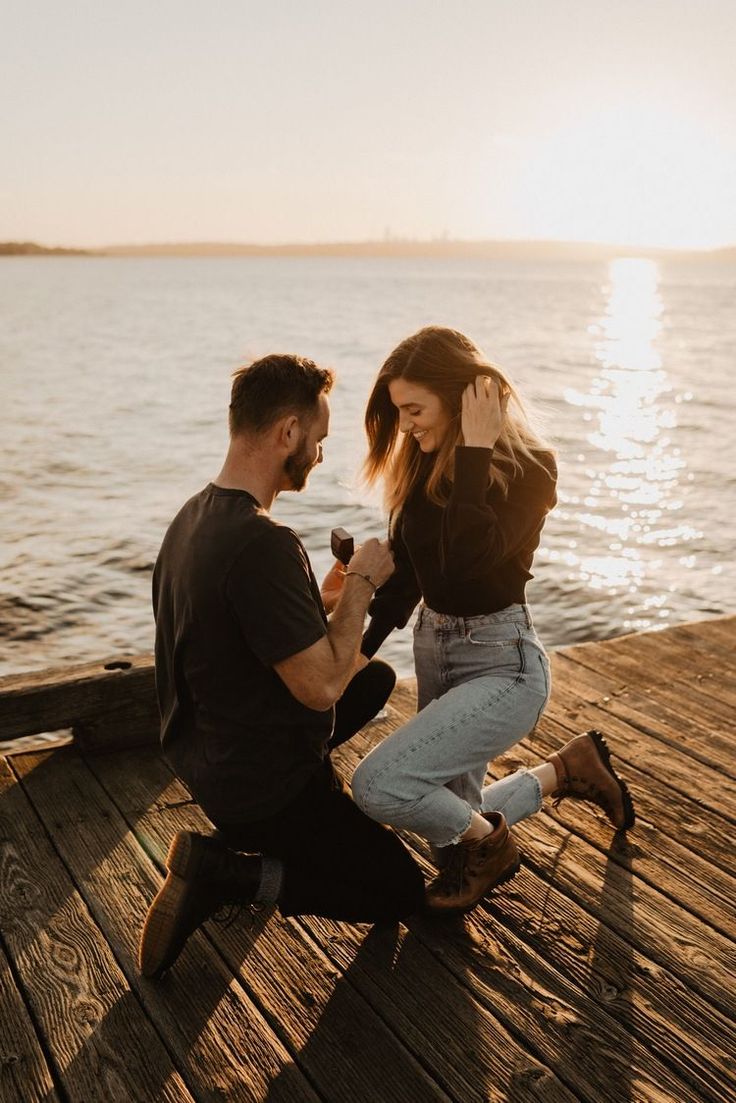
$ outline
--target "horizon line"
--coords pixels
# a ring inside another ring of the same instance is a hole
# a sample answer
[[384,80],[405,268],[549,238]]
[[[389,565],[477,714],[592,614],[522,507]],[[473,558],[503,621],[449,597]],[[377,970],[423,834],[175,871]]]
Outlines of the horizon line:
[[574,239],[540,238],[501,238],[397,237],[306,241],[256,242],[251,241],[199,239],[119,242],[95,246],[62,245],[49,246],[33,241],[7,240],[0,243],[0,251],[13,249],[43,252],[69,252],[91,255],[105,255],[130,251],[182,251],[186,250],[244,251],[254,253],[270,253],[365,250],[389,253],[403,250],[429,250],[440,253],[455,250],[474,249],[562,251],[646,253],[662,256],[689,255],[714,255],[736,251],[736,242],[717,246],[697,247],[623,243]]

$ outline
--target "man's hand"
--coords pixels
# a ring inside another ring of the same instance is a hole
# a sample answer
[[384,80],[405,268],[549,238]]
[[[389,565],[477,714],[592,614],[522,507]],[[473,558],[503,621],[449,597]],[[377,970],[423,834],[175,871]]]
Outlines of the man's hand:
[[376,588],[382,585],[393,573],[395,568],[393,555],[387,541],[382,541],[372,538],[365,541],[354,554],[348,564],[346,573],[353,572],[369,577]]
[[361,653],[358,653],[353,670],[353,677],[367,666],[370,661],[369,658]]
[[337,565],[332,568],[324,582],[333,584],[327,588],[328,599],[335,588],[342,591],[329,624],[326,636],[302,651],[274,664],[274,668],[294,697],[308,708],[318,711],[328,710],[342,694],[348,683],[369,660],[358,653],[366,611],[372,596],[372,588],[362,578],[355,578],[349,587],[344,577],[352,571],[370,578],[372,585],[381,586],[394,572],[394,560],[387,542],[373,538],[365,542],[352,557],[346,569]]
[[493,448],[500,435],[505,420],[510,391],[501,396],[499,385],[488,377],[479,375],[474,382],[468,385],[462,395],[461,424],[464,444],[468,446]]
[[344,583],[345,578],[346,566],[338,560],[335,560],[334,564],[323,580],[321,587],[321,595],[325,610],[329,614],[333,611],[340,597]]

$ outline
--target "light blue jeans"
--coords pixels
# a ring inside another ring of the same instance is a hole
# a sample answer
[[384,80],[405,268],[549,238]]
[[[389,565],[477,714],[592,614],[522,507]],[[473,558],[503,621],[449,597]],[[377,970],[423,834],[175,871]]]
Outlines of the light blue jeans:
[[512,605],[497,613],[463,618],[436,613],[422,605],[414,629],[414,649],[418,694],[418,713],[366,756],[352,776],[353,799],[372,819],[423,835],[436,849],[457,843],[467,831],[474,811],[501,811],[510,826],[538,811],[543,800],[536,776],[522,769],[488,786],[484,786],[488,763],[512,747],[532,730],[543,711],[550,694],[549,660],[534,630],[528,605]]

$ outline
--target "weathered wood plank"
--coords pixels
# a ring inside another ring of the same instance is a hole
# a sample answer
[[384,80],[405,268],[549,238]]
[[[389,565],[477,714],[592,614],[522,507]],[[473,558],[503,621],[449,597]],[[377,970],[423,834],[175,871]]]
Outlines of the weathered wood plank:
[[[733,844],[733,827],[729,822],[707,808],[698,800],[673,791],[666,777],[661,779],[624,760],[631,742],[646,738],[611,716],[604,701],[593,710],[581,710],[575,695],[564,695],[571,707],[562,709],[551,707],[533,733],[517,747],[499,759],[500,774],[509,773],[519,765],[534,765],[588,725],[603,730],[625,776],[635,798],[638,817],[637,826],[632,836],[640,848],[638,872],[657,887],[660,883],[659,862],[672,870],[679,871],[693,910],[724,933],[734,934],[736,926],[732,921],[736,908],[733,887],[736,876],[736,849]],[[601,812],[598,817],[589,811],[576,814],[574,803],[564,802],[556,812],[547,804],[547,813],[591,839],[605,852],[610,830]],[[404,722],[415,712],[416,692],[414,679],[407,679],[399,684],[390,702],[394,725]],[[562,679],[558,677],[553,688],[553,707],[563,695]],[[596,823],[602,824],[601,830],[593,834]],[[646,762],[646,746],[639,757]]]
[[17,989],[8,959],[0,943],[0,1099],[5,1103],[59,1103],[60,1097],[56,1090],[50,1070],[31,1019],[21,994]]
[[[525,868],[512,884],[493,895],[489,910],[478,908],[466,921],[461,937],[455,938],[442,926],[410,922],[410,929],[456,975],[466,980],[476,997],[508,1015],[530,1045],[550,1048],[545,1057],[553,1070],[583,1099],[601,1101],[631,1099],[705,1099],[721,1103],[723,1084],[733,1084],[731,1072],[724,1068],[724,1040],[729,1048],[736,1043],[733,1025],[698,996],[687,995],[696,1004],[683,1015],[679,1008],[684,986],[614,932],[609,930],[538,875],[535,869]],[[382,737],[385,725],[373,725],[337,753],[349,773],[372,744]],[[601,978],[590,971],[603,946],[607,948],[601,971],[618,973],[618,986],[601,999]],[[556,949],[557,930],[564,930],[581,955],[588,950],[576,969]],[[508,921],[530,895],[537,907],[528,908],[522,924]],[[626,963],[634,956],[641,975],[658,979],[636,984]],[[539,922],[539,910],[552,929],[530,930],[529,914]],[[554,903],[559,900],[563,917],[573,916],[568,927],[555,917]],[[711,1037],[703,1037],[698,1012],[709,1019]],[[592,931],[588,947],[576,938],[579,928]],[[652,998],[660,1011],[652,1011]],[[622,1084],[632,1093],[622,1094]],[[412,845],[419,841],[406,835]]]
[[139,655],[0,678],[0,740],[69,728],[73,730],[75,738],[86,750],[105,750],[159,742],[160,721],[155,693],[153,662],[151,655]]
[[600,903],[603,886],[601,855],[561,827],[548,816],[542,815],[529,822],[516,826],[516,832],[523,843],[525,856],[538,872],[576,899],[588,910],[614,928],[628,941],[637,946],[657,963],[670,971],[714,1006],[729,1014],[732,1010],[732,977],[736,968],[736,947],[732,941],[713,929],[638,877],[634,860],[630,887],[615,885],[607,892],[605,903]]
[[[679,747],[718,769],[733,769],[727,724],[730,716],[727,708],[715,707],[714,698],[702,692],[703,681],[696,676],[688,681],[677,681],[662,672],[660,666],[657,676],[648,673],[634,657],[619,650],[601,651],[598,644],[591,644],[588,650],[569,649],[554,653],[553,663],[560,666],[565,678],[571,670],[581,677],[587,672],[591,677],[607,683],[612,697],[620,698],[645,716],[667,718],[674,728],[682,732],[683,738]],[[715,688],[722,684],[723,670],[713,674]]]
[[[127,1103],[131,1100],[182,1103],[192,1098],[173,1067],[160,1040],[128,986],[108,946],[77,893],[18,782],[5,761],[0,759],[0,928],[5,946],[40,1030],[64,1093],[76,1103]],[[145,1054],[145,1062],[130,1062],[128,1053]]]
[[[708,674],[696,672],[686,679],[676,679],[660,660],[657,664],[655,676],[631,654],[621,649],[601,650],[596,643],[587,651],[563,651],[556,653],[562,661],[574,662],[578,668],[587,669],[605,679],[617,683],[616,694],[630,697],[633,705],[650,716],[664,715],[679,730],[683,730],[690,737],[686,746],[700,752],[705,762],[714,762],[719,768],[730,765],[728,753],[729,747],[722,734],[732,715],[733,706],[723,699],[726,677],[722,666]],[[715,733],[715,744],[707,738],[710,733]],[[707,757],[715,752],[715,758]]]
[[[576,977],[582,988],[601,1001],[629,1029],[637,1033],[648,1046],[693,1085],[691,1090],[671,1098],[721,1100],[736,1092],[736,1031],[734,1025],[732,988],[726,995],[732,1011],[725,1017],[631,944],[578,905],[572,892],[568,898],[527,866],[514,882],[491,897],[492,930],[502,941],[508,928],[540,950],[543,960],[556,965],[565,976]],[[622,882],[625,889],[631,877],[630,871],[609,863],[606,867],[600,914],[606,916],[607,885]],[[476,909],[470,922],[475,928],[483,911]],[[618,1081],[615,1092],[624,1092],[627,1080]],[[591,1052],[599,1044],[591,1036]],[[623,1099],[625,1094],[614,1094],[610,1098]],[[631,1098],[640,1098],[636,1090]],[[598,1026],[605,1031],[602,1019]]]
[[[376,1098],[413,1103],[415,1099],[609,1101],[719,1101],[736,1097],[733,989],[734,897],[732,702],[736,703],[733,642],[736,617],[700,624],[640,636],[562,650],[553,657],[556,685],[552,706],[532,738],[504,759],[501,773],[518,763],[532,765],[584,725],[603,728],[637,799],[639,823],[626,844],[614,842],[604,821],[568,801],[515,829],[528,861],[519,877],[455,929],[417,921],[390,933],[313,920],[260,920],[252,930],[211,928],[192,940],[192,964],[184,979],[185,958],[158,987],[138,979],[133,955],[145,908],[161,879],[142,847],[160,867],[171,835],[182,826],[206,827],[206,820],[160,759],[150,753],[93,758],[44,777],[45,755],[18,768],[52,838],[123,969],[96,1043],[103,1057],[86,1050],[80,1079],[68,1006],[84,1002],[88,979],[73,953],[80,916],[100,935],[77,896],[71,921],[64,916],[69,894],[56,883],[67,871],[51,848],[52,900],[29,914],[21,934],[6,940],[18,986],[5,999],[26,1001],[44,1039],[53,1030],[45,1073],[59,1078],[59,1095],[71,1102],[145,1097],[120,1080],[110,1054],[141,1044],[142,1008],[165,1040],[175,1078],[195,1029],[183,1030],[180,1009],[215,968],[240,1030],[245,999],[273,1032],[290,1061],[269,1078],[268,1095],[230,1094],[232,1099],[296,1099],[288,1079],[328,1100]],[[43,845],[25,841],[29,825],[40,828],[29,804],[10,837],[4,817],[10,807],[0,786],[0,889],[19,880],[19,840],[33,849],[33,867],[46,873]],[[411,688],[401,686],[392,700],[388,724],[373,725],[342,752],[347,766],[413,707]],[[92,939],[81,957],[108,996],[115,959]],[[208,1098],[205,1075],[196,1084],[186,1071],[191,1097],[168,1082],[156,1098]],[[66,1004],[33,974],[52,963],[51,988],[76,989]],[[97,1096],[85,1094],[91,1066],[103,1069]],[[113,739],[129,739],[124,705]],[[51,906],[59,899],[62,938]],[[151,1001],[160,996],[168,1008],[154,1011]],[[0,1093],[5,1085],[0,1035]],[[0,927],[9,913],[0,896]],[[45,1000],[55,1013],[38,1014]]]
[[650,654],[659,662],[663,662],[677,681],[686,681],[694,677],[700,678],[704,692],[711,693],[710,678],[718,673],[732,692],[736,687],[736,672],[728,660],[736,644],[736,616],[726,616],[702,621],[689,622],[660,631],[629,634],[611,641],[614,652],[629,655],[639,653],[645,656],[644,668]]
[[686,749],[688,737],[683,724],[678,731],[672,728],[663,720],[633,708],[616,693],[618,683],[609,681],[607,675],[589,671],[566,655],[553,655],[553,695],[545,715],[562,723],[574,720],[581,728],[606,726],[606,737],[613,750],[625,762],[630,762],[644,772],[668,781],[674,796],[680,793],[701,803],[731,823],[736,817],[736,781],[720,770],[707,764]]
[[723,655],[725,647],[727,654],[733,655],[733,651],[736,644],[736,615],[731,615],[688,622],[678,627],[678,635],[689,641],[704,645],[710,653],[716,652]]
[[[637,808],[637,824],[629,836],[629,848],[622,850],[612,844],[616,842],[604,813],[566,800],[556,809],[547,801],[545,813],[599,849],[605,860],[621,861],[626,865],[635,854],[637,875],[727,937],[733,938],[736,931],[736,878],[696,852],[703,827],[698,806],[692,805],[693,829],[689,837],[690,847],[683,845],[683,833],[677,820],[684,815],[680,801],[674,802],[663,784],[652,799],[652,778],[628,766],[622,768]],[[503,776],[520,767],[534,768],[544,760],[547,751],[558,749],[574,733],[561,728],[552,721],[544,719],[535,732],[533,742],[522,743],[502,757],[489,771],[489,778]],[[669,807],[670,834],[663,829],[657,799],[663,799]],[[727,829],[722,836],[728,838]]]
[[180,967],[161,985],[143,980],[137,970],[137,943],[148,905],[160,885],[160,875],[135,839],[117,809],[72,747],[62,751],[13,756],[13,766],[86,902],[114,952],[132,988],[165,1042],[189,1090],[198,1098],[221,1098],[231,1100],[301,1101],[314,1103],[317,1097],[259,1011],[235,981],[230,970],[204,938],[195,935],[195,946],[182,956]]
[[[704,707],[710,714],[722,716],[727,708],[736,702],[736,674],[729,663],[729,657],[733,652],[736,642],[732,637],[728,642],[717,639],[714,632],[708,637],[689,633],[686,626],[668,633],[646,634],[640,654],[639,675],[644,676],[648,666],[656,671],[655,687],[661,682],[664,688],[669,688],[678,704],[687,705],[689,687],[695,688]],[[611,653],[617,657],[631,658],[637,651],[627,637],[622,646],[613,648]]]
[[696,694],[707,722],[727,716],[728,708],[736,702],[736,672],[729,661],[734,649],[733,640],[729,645],[697,635],[691,635],[684,627],[656,633],[645,633],[640,637],[624,637],[610,641],[561,649],[563,653],[581,662],[596,656],[606,656],[614,669],[620,668],[632,686],[658,695],[665,701],[670,701],[676,710],[692,710],[692,695]]
[[[518,1101],[540,1098],[569,1102],[574,1098],[544,1066],[529,1056],[491,1014],[475,1006],[464,989],[434,967],[427,955],[399,974],[388,946],[403,938],[402,932],[370,933],[365,925],[350,928],[334,923],[324,937],[302,924],[273,916],[262,934],[233,927],[226,931],[210,928],[209,936],[275,1021],[279,1022],[324,1098],[340,1103],[346,1099],[427,1100],[443,1096],[470,1102],[507,1099],[501,1088],[513,1078]],[[133,755],[90,759],[90,765],[140,836],[162,859],[174,831],[187,828],[210,831],[211,825],[161,760],[147,753],[135,756],[135,774],[132,778]],[[350,938],[351,959],[334,955],[333,939]],[[376,946],[382,961],[377,978],[372,968]],[[420,1063],[440,1086],[416,1073]],[[335,1052],[343,1054],[336,1067]]]

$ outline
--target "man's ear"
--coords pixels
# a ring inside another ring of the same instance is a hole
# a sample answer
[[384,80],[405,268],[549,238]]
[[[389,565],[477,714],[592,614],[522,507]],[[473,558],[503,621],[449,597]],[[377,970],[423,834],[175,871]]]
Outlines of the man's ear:
[[302,432],[298,417],[294,413],[283,418],[280,423],[279,432],[279,443],[283,445],[289,453],[293,452],[300,443]]

